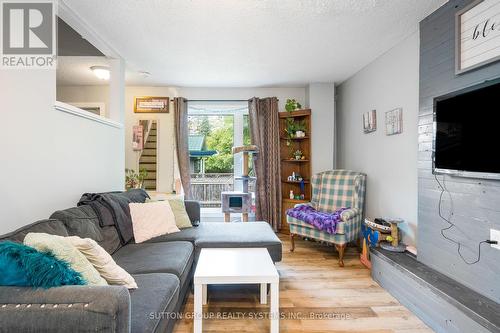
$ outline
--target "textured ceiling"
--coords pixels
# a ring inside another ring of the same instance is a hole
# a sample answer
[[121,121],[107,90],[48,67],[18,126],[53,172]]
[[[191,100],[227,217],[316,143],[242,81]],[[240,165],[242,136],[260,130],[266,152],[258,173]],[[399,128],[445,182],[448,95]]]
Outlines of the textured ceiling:
[[107,58],[102,56],[59,56],[57,60],[57,85],[109,85],[109,81],[100,80],[95,76],[90,67],[95,66],[111,66]]
[[209,87],[296,86],[304,85],[310,82],[340,82],[346,79],[415,31],[419,21],[443,4],[445,0],[228,0],[149,0],[145,1],[129,0],[64,0],[67,4],[89,24],[126,59],[129,72],[143,70],[152,73],[151,77],[144,79],[137,75],[129,75],[127,84],[146,84]]

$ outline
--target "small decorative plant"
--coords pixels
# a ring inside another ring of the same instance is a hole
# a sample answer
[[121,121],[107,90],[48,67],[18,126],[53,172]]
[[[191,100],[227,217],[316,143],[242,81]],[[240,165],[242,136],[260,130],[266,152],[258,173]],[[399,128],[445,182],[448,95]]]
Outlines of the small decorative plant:
[[305,131],[306,127],[305,122],[304,120],[300,121],[295,121],[295,119],[293,118],[286,118],[286,125],[285,132],[287,140],[287,146],[290,146],[291,142],[290,140],[294,138],[298,138],[303,137],[306,135]]
[[304,159],[304,156],[301,150],[296,150],[293,154],[293,158],[294,156],[295,160],[299,160]]
[[286,102],[285,106],[285,110],[288,112],[292,112],[298,109],[301,109],[302,107],[300,103],[299,103],[294,99],[287,99]]
[[138,173],[135,170],[131,169],[125,169],[125,186],[128,191],[128,189],[137,188],[143,188],[144,183],[144,179],[146,178],[148,173],[146,169],[142,167]]

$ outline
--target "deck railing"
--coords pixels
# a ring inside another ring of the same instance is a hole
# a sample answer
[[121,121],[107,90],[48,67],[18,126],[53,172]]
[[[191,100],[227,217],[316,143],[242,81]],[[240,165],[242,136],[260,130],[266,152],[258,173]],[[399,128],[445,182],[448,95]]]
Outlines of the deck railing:
[[[234,190],[234,173],[205,173],[203,174],[191,174],[191,194],[193,199],[199,201],[202,207],[221,207],[221,192]],[[254,182],[251,182],[248,189],[253,192]]]
[[221,192],[228,191],[232,191],[234,188],[234,175],[231,173],[205,173],[203,174],[191,174],[191,194],[194,200],[200,201],[202,207],[221,207],[220,196],[221,198]]

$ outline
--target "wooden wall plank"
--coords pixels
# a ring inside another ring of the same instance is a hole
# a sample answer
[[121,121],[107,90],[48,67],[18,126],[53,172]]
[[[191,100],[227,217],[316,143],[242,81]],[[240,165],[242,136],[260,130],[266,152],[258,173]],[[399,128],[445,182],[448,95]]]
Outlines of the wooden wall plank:
[[[418,223],[418,260],[497,302],[500,302],[500,285],[498,281],[500,274],[500,251],[493,249],[488,245],[482,247],[481,262],[471,266],[465,264],[457,254],[456,245],[442,237],[440,229],[447,225],[436,213],[441,192],[432,173],[432,117],[434,98],[493,79],[500,77],[500,66],[499,62],[459,75],[455,75],[455,42],[454,37],[455,13],[470,4],[473,0],[452,0],[421,22],[420,27],[421,55],[420,66],[419,152],[418,159],[419,188]],[[451,193],[454,209],[453,221],[458,226],[449,231],[449,235],[463,242],[464,255],[471,259],[477,253],[477,242],[489,238],[489,228],[500,229],[500,181],[461,178],[445,176],[447,186]],[[449,199],[446,195],[443,207],[450,204]]]

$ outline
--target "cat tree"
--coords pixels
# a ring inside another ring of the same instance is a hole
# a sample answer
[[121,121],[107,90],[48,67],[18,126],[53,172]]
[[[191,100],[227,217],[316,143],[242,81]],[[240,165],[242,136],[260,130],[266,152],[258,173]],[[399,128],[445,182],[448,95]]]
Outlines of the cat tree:
[[248,145],[246,146],[233,147],[232,150],[233,155],[240,153],[243,153],[243,165],[242,176],[234,179],[237,180],[241,180],[243,184],[243,191],[227,191],[221,193],[222,211],[225,217],[225,222],[230,222],[230,217],[231,213],[241,213],[243,222],[248,222],[248,214],[251,210],[252,194],[248,192],[249,180],[254,180],[257,178],[249,176],[249,154],[258,154],[258,147],[254,145]]

